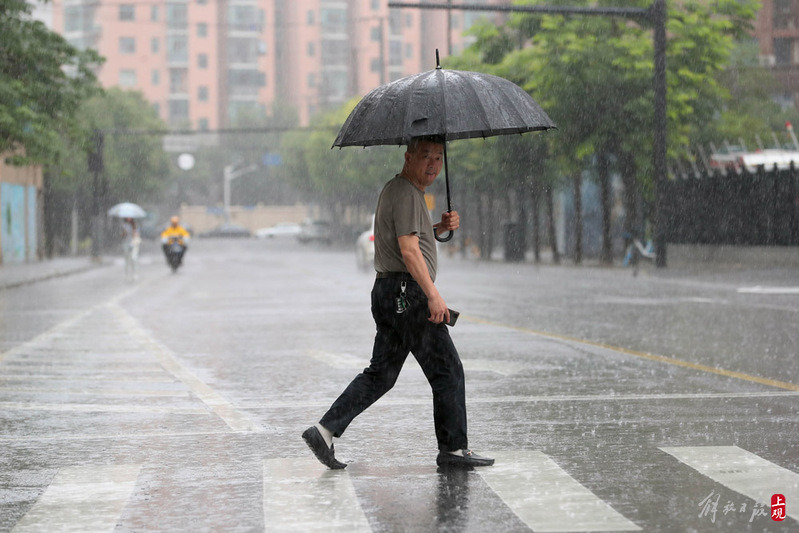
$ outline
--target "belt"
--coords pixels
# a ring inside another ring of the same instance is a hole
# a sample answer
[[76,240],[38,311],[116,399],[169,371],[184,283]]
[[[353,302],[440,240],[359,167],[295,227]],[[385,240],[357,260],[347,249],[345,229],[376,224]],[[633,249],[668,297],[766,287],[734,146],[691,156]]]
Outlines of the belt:
[[377,272],[376,279],[397,279],[409,281],[415,281],[411,274],[404,272]]

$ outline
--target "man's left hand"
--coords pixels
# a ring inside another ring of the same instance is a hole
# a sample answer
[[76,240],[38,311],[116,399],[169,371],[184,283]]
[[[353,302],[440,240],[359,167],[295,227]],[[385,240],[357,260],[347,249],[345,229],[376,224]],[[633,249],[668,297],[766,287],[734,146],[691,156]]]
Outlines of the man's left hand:
[[459,216],[457,211],[450,211],[442,214],[441,222],[437,226],[439,233],[447,231],[453,231],[459,229]]

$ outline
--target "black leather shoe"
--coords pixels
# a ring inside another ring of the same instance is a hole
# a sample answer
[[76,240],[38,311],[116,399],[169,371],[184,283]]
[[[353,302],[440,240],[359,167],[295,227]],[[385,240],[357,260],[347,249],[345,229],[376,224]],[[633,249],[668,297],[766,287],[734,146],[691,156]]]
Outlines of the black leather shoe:
[[471,467],[490,466],[494,464],[494,459],[480,456],[474,453],[470,450],[464,450],[458,455],[443,451],[440,451],[437,457],[437,465],[441,467],[463,467],[467,468]]
[[302,437],[314,454],[317,459],[324,465],[331,469],[341,469],[346,468],[347,464],[339,461],[335,458],[334,446],[332,445],[328,448],[327,444],[317,428],[314,425],[303,432]]

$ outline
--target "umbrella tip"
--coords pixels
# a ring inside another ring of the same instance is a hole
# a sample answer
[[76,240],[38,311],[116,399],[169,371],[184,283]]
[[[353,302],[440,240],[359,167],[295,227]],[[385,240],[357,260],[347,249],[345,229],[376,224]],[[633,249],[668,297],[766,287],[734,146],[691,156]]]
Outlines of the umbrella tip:
[[441,69],[439,53],[439,49],[436,48],[436,67],[437,69]]

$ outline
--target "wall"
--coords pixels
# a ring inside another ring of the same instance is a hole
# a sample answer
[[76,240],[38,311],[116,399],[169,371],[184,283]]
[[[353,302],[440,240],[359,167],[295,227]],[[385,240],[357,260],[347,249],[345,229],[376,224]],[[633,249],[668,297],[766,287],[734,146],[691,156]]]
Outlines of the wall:
[[42,222],[43,218],[42,205],[42,171],[40,167],[14,167],[4,163],[7,155],[0,155],[0,263],[19,263],[37,260],[42,257]]
[[[285,206],[264,206],[260,205],[250,208],[238,206],[231,206],[230,222],[245,227],[251,231],[276,225],[281,222],[292,222],[300,224],[308,218],[315,218],[316,214],[314,210],[305,205]],[[196,234],[213,229],[225,221],[224,213],[221,207],[210,208],[205,206],[182,206],[179,214],[182,225],[187,226]]]

